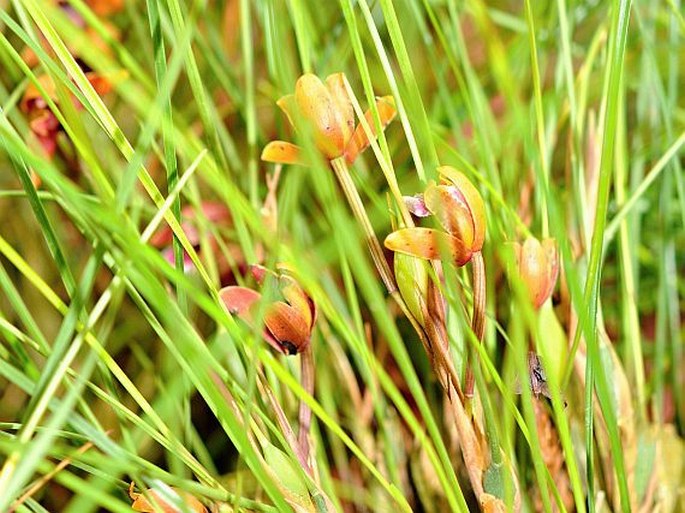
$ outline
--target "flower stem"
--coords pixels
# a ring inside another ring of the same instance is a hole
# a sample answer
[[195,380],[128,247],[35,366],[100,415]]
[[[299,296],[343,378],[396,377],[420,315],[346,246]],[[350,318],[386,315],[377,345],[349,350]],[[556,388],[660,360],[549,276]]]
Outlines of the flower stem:
[[345,159],[343,157],[331,160],[331,165],[341,186],[355,217],[360,224],[366,236],[368,247],[375,265],[388,292],[392,295],[397,289],[392,272],[387,262],[379,241],[374,231],[357,190],[351,178]]
[[[478,251],[473,254],[471,259],[472,265],[473,281],[472,285],[473,289],[473,310],[471,322],[471,327],[474,334],[480,344],[483,340],[485,328],[486,285],[485,267],[482,252]],[[464,392],[465,397],[469,400],[474,396],[474,377],[473,370],[469,361],[467,361],[467,365]],[[470,350],[466,353],[470,355],[474,352]],[[468,360],[472,360],[469,356]]]
[[[306,461],[308,461],[310,448],[310,441],[309,436],[312,414],[311,409],[305,401],[300,402],[298,418],[299,422],[298,444],[300,448],[300,452]],[[313,395],[314,391],[314,368],[313,351],[310,343],[300,356],[301,360],[301,383],[303,388],[309,395]]]

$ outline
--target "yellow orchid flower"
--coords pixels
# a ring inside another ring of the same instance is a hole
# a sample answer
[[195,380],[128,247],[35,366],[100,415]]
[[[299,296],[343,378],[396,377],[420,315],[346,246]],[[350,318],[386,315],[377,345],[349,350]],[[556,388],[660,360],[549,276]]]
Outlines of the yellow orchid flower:
[[[324,83],[315,75],[307,73],[298,79],[294,94],[287,95],[278,100],[277,104],[286,114],[291,124],[297,129],[299,123],[307,123],[309,132],[313,135],[315,145],[326,159],[331,160],[344,156],[348,163],[352,163],[361,152],[369,146],[370,140],[361,123],[355,127],[354,110],[345,86],[345,77],[342,72],[328,76]],[[285,141],[271,141],[264,149],[261,156],[262,160],[275,163],[292,164],[304,164],[300,147]],[[376,104],[383,129],[394,118],[396,111],[392,96],[387,96],[377,99]],[[375,138],[375,128],[371,111],[366,111],[365,116]]]
[[486,230],[485,207],[480,193],[464,174],[449,166],[443,166],[437,169],[441,177],[440,184],[429,183],[422,197],[407,198],[407,204],[411,212],[422,218],[432,214],[436,217],[444,231],[420,227],[404,228],[391,233],[385,240],[385,246],[390,250],[429,260],[439,259],[443,253],[447,253],[457,265],[461,266],[470,261],[473,254],[482,250]]

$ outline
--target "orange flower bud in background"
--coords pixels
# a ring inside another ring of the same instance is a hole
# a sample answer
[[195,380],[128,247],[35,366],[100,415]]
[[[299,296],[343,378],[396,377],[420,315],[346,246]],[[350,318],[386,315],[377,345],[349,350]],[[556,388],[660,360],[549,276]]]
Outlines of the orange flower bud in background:
[[[38,88],[32,83],[27,86],[19,107],[27,116],[31,130],[37,138],[48,157],[52,157],[56,151],[58,134],[63,128],[48,105],[47,101],[41,94]],[[94,72],[87,72],[86,77],[97,92],[102,95],[107,93],[110,89],[109,83]],[[37,77],[38,81],[50,99],[58,103],[57,93],[54,82],[50,76],[44,74]],[[83,108],[81,104],[73,98],[76,108]]]
[[168,513],[176,513],[182,510],[181,503],[186,511],[197,513],[207,513],[207,508],[196,498],[190,494],[181,490],[174,488],[170,488],[166,490],[150,488],[144,494],[134,492],[134,483],[132,482],[129,488],[129,496],[133,501],[131,508],[135,511],[146,513],[155,513],[159,512]]
[[122,10],[124,7],[124,0],[86,0],[86,2],[96,15],[101,16],[107,16],[115,13]]
[[[190,244],[196,248],[198,256],[203,259],[205,249],[212,253],[215,261],[219,279],[222,285],[236,284],[236,274],[242,274],[248,270],[248,264],[241,246],[233,240],[232,231],[234,227],[231,212],[224,204],[210,201],[204,201],[199,206],[191,205],[184,206],[181,212],[181,226]],[[175,258],[173,247],[173,230],[166,224],[156,232],[150,239],[150,243],[153,247],[158,248],[166,260],[173,266]],[[191,274],[195,272],[195,267],[189,255],[184,250],[184,271]],[[254,249],[256,261],[261,262],[264,256],[263,245],[257,244]],[[203,223],[207,223],[206,247],[202,246],[201,228]]]
[[441,176],[440,184],[429,183],[422,197],[407,198],[407,205],[411,212],[421,217],[434,214],[444,231],[418,227],[400,229],[390,234],[385,240],[385,246],[390,250],[426,259],[439,259],[443,253],[449,255],[458,266],[466,264],[474,253],[481,251],[484,242],[486,226],[484,202],[479,192],[464,174],[448,166],[437,168]]
[[559,272],[559,263],[557,247],[554,239],[545,239],[541,242],[533,237],[528,237],[523,244],[513,243],[518,271],[522,280],[527,287],[533,304],[535,308],[540,308],[553,292]]
[[[343,156],[351,163],[371,143],[362,125],[355,127],[353,107],[345,86],[345,78],[343,72],[326,77],[325,85],[315,74],[305,74],[297,80],[295,93],[282,97],[277,103],[287,116],[291,124],[297,129],[299,123],[306,123],[304,133],[312,135],[317,148],[327,160],[331,160]],[[261,159],[270,162],[289,164],[302,164],[301,149],[296,145],[282,141],[272,141],[264,148]],[[391,97],[383,97],[376,102],[383,128],[394,118],[396,111]],[[373,120],[370,110],[365,115],[375,137]]]
[[[266,305],[263,310],[264,338],[272,347],[283,354],[290,355],[298,354],[308,347],[316,318],[316,305],[294,278],[285,272],[277,274],[259,265],[253,265],[252,273],[258,283],[262,284],[268,279],[278,280],[278,290],[282,299],[274,301]],[[262,294],[250,288],[239,286],[229,286],[220,290],[219,294],[231,314],[237,315],[251,324],[259,308],[258,302],[262,300]],[[286,271],[282,267],[279,271]]]

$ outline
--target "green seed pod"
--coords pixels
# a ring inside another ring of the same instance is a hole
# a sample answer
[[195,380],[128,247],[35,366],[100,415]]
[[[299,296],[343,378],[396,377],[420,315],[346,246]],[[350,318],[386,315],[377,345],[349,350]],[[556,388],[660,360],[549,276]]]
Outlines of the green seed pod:
[[301,504],[311,504],[309,491],[307,485],[301,475],[302,471],[298,469],[289,456],[284,452],[268,442],[263,445],[264,457],[275,478],[280,488],[294,501]]
[[394,266],[395,276],[400,293],[410,311],[421,325],[425,325],[425,321],[427,317],[427,294],[429,277],[426,268],[426,263],[418,258],[401,253],[394,253]]

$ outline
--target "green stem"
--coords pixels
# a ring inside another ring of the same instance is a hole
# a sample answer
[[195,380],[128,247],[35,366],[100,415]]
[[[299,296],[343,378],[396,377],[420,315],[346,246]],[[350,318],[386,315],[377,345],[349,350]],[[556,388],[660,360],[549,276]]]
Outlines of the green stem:
[[[301,453],[307,462],[309,458],[310,444],[310,438],[309,436],[311,423],[312,413],[311,409],[305,401],[301,401],[299,408],[299,416],[298,414],[299,426],[298,441]],[[301,384],[306,393],[313,397],[314,391],[314,367],[313,350],[310,343],[300,356],[301,360]]]
[[341,157],[331,161],[331,165],[341,186],[355,217],[360,224],[366,236],[368,246],[375,265],[390,295],[396,302],[417,333],[427,353],[432,360],[437,356],[438,365],[433,366],[438,378],[446,392],[450,395],[449,380],[453,383],[460,399],[462,395],[457,374],[447,352],[448,345],[445,337],[432,337],[411,312],[402,298],[395,283],[394,275],[388,264],[379,241],[374,231],[357,190],[351,178],[346,160]]
[[[478,251],[473,254],[471,259],[472,265],[473,281],[472,285],[473,289],[473,310],[471,322],[471,328],[478,342],[481,343],[484,337],[485,325],[486,285],[486,281],[485,266],[482,252]],[[464,392],[465,396],[468,402],[474,395],[474,374],[469,362],[467,364]],[[470,349],[466,354],[471,355],[472,351]],[[466,357],[470,360],[470,356]]]
[[355,217],[360,224],[366,236],[366,240],[374,263],[389,293],[392,295],[397,292],[393,274],[387,262],[379,241],[374,231],[357,190],[351,178],[345,159],[343,157],[331,160],[331,165],[341,186]]

